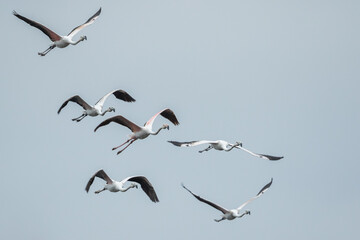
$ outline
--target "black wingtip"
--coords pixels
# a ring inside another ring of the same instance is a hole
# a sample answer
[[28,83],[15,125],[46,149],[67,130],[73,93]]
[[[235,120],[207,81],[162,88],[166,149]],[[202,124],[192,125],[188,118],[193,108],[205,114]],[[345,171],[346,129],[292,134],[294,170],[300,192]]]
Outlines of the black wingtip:
[[181,185],[182,187],[193,195],[193,194],[182,182]]
[[271,178],[271,181],[264,186],[258,193],[257,196],[263,193],[268,189],[269,189],[273,182],[273,178]]
[[102,7],[100,7],[98,11],[97,11],[95,15],[99,16],[102,10]]
[[181,145],[181,143],[176,141],[167,141],[170,143],[176,146],[180,147]]
[[154,196],[157,198],[151,199],[154,203],[160,202],[158,198],[156,197],[158,196]]
[[273,156],[269,156],[268,159],[272,161],[276,161],[284,158],[284,156],[279,157]]
[[186,187],[183,182],[181,182],[181,186],[188,191],[189,191]]
[[262,156],[271,161],[276,161],[281,159],[285,157],[283,156],[279,157],[277,156],[268,155],[264,154],[259,154]]

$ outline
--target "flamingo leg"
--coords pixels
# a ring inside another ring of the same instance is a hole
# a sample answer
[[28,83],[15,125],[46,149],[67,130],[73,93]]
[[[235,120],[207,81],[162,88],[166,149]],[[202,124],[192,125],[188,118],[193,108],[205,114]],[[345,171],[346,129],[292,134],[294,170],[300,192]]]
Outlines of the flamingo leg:
[[95,194],[99,194],[101,192],[107,190],[104,188],[101,190],[99,190],[95,191]]
[[82,120],[82,119],[87,115],[83,114],[82,115],[76,118],[72,119],[72,121],[77,121],[78,122]]
[[44,56],[53,49],[54,49],[56,45],[51,45],[50,47],[43,52],[41,54],[39,51],[38,55],[43,56]]
[[83,117],[75,121],[77,121],[78,122],[85,118],[87,115],[85,114],[82,116]]
[[129,142],[131,139],[128,139],[127,141],[120,145],[116,147],[112,148],[112,150],[115,150],[120,147]]
[[209,147],[203,150],[200,150],[199,153],[203,153],[202,152],[211,150],[213,147],[210,145]]
[[116,153],[119,154],[122,152],[128,147],[135,141],[133,138],[131,142],[130,140],[130,143],[121,150],[118,152]]
[[214,219],[214,221],[219,222],[225,220],[225,217],[220,218],[222,219]]

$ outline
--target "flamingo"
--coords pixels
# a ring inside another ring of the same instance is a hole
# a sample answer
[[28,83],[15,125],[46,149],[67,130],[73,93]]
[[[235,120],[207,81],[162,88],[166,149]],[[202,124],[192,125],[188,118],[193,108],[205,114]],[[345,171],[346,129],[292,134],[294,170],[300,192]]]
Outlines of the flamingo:
[[92,116],[92,117],[100,115],[103,116],[108,112],[111,112],[116,110],[112,107],[110,107],[106,110],[104,112],[102,111],[104,103],[108,97],[112,94],[117,98],[124,101],[129,102],[134,102],[135,100],[126,92],[120,89],[116,90],[114,90],[108,93],[104,96],[93,106],[91,106],[83,100],[80,96],[76,95],[70,98],[63,103],[59,109],[57,113],[59,114],[63,108],[67,105],[69,101],[74,102],[78,104],[83,107],[84,110],[82,115],[71,120],[76,121],[78,122],[80,121],[87,116]]
[[223,214],[221,218],[219,219],[214,219],[214,221],[219,222],[226,219],[228,220],[232,220],[236,218],[240,218],[247,214],[250,215],[250,211],[248,210],[240,214],[240,210],[248,204],[259,197],[266,191],[269,189],[272,183],[273,179],[271,177],[271,181],[262,188],[256,196],[251,198],[238,207],[239,208],[229,210],[218,205],[199,196],[195,194],[187,188],[182,183],[183,188],[184,188],[200,201],[205,203],[209,205],[222,212]]
[[150,135],[156,135],[163,129],[168,129],[169,131],[169,127],[166,123],[155,132],[153,132],[152,127],[153,123],[155,119],[159,114],[170,121],[175,125],[180,125],[174,113],[171,109],[167,108],[162,110],[153,116],[145,123],[144,127],[139,126],[120,115],[110,118],[104,121],[97,126],[94,130],[94,133],[100,127],[107,125],[112,122],[115,122],[129,128],[132,132],[127,141],[122,144],[118,146],[113,148],[112,151],[128,143],[123,149],[117,152],[118,155],[123,151],[135,141],[138,139],[144,139]]
[[138,188],[137,184],[131,183],[128,187],[124,187],[124,184],[129,181],[134,182],[135,182],[141,185],[142,190],[147,194],[151,201],[156,202],[154,203],[159,202],[159,200],[153,187],[146,177],[142,176],[134,176],[128,177],[124,179],[119,182],[112,179],[107,175],[103,169],[101,169],[95,173],[89,180],[85,188],[86,192],[88,192],[95,178],[96,177],[100,178],[106,181],[106,184],[102,190],[99,190],[95,191],[95,194],[98,194],[103,191],[107,190],[111,192],[119,192],[117,191],[125,192],[131,188]]
[[202,140],[200,141],[181,142],[173,141],[169,141],[167,142],[171,143],[176,146],[181,147],[191,147],[203,144],[209,144],[209,145],[206,149],[202,150],[199,151],[199,153],[213,149],[221,151],[223,150],[228,152],[232,150],[233,148],[237,148],[243,150],[256,157],[274,161],[279,160],[283,158],[283,156],[280,157],[263,154],[259,154],[252,152],[249,150],[242,147],[242,143],[241,142],[237,142],[234,144],[229,143],[223,140],[210,141],[206,140]]
[[56,47],[60,48],[64,48],[68,46],[69,44],[73,45],[77,45],[78,43],[82,41],[87,40],[87,36],[81,36],[78,41],[73,41],[72,38],[83,28],[93,23],[99,16],[101,12],[101,7],[94,15],[87,20],[84,24],[80,25],[72,30],[67,36],[61,36],[41,24],[27,18],[19,14],[15,11],[13,11],[13,14],[18,18],[24,21],[32,26],[37,28],[47,35],[53,43],[50,47],[43,52],[42,52],[37,53],[41,56],[44,56],[49,52]]

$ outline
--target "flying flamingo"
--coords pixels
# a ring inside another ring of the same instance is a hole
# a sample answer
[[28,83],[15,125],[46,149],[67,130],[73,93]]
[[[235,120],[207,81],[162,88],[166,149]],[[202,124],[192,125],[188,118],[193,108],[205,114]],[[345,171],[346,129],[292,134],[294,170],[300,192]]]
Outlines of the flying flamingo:
[[283,156],[280,157],[263,154],[260,154],[254,153],[249,150],[242,147],[242,143],[238,142],[234,144],[229,143],[223,140],[210,141],[206,140],[202,140],[200,141],[179,142],[175,141],[167,141],[169,142],[176,146],[181,147],[191,147],[203,144],[209,144],[209,146],[205,149],[204,150],[200,150],[199,153],[213,149],[221,151],[223,150],[226,151],[230,151],[234,148],[237,148],[245,151],[254,156],[265,159],[275,161],[275,160],[279,160],[283,158]]
[[272,183],[273,179],[271,177],[271,181],[262,188],[256,196],[250,199],[238,207],[238,208],[230,210],[224,208],[199,196],[195,194],[187,188],[182,184],[183,188],[184,188],[188,191],[196,198],[200,201],[205,203],[215,208],[223,213],[223,216],[219,219],[213,219],[217,222],[219,222],[226,219],[228,220],[232,220],[236,218],[240,218],[247,214],[251,215],[250,214],[250,211],[246,210],[246,211],[240,214],[240,210],[248,204],[259,197],[266,191],[269,189]]
[[106,181],[106,184],[102,190],[95,191],[95,194],[98,194],[103,191],[108,190],[111,192],[119,192],[117,191],[125,192],[131,188],[138,188],[137,184],[131,183],[129,187],[124,187],[124,184],[129,181],[134,182],[135,182],[141,185],[142,190],[147,194],[151,201],[155,202],[159,202],[159,200],[153,187],[146,177],[142,176],[134,176],[128,177],[124,179],[119,182],[111,179],[105,172],[103,169],[101,169],[95,173],[89,180],[85,188],[86,192],[88,192],[95,178],[96,177],[100,178]]
[[81,36],[79,40],[75,41],[71,39],[83,28],[93,23],[99,16],[101,12],[101,7],[98,11],[83,24],[75,28],[66,36],[61,36],[41,24],[27,18],[19,14],[15,11],[13,11],[13,14],[18,18],[24,21],[32,26],[37,28],[47,35],[53,43],[50,47],[43,52],[37,54],[41,55],[39,56],[44,56],[49,52],[56,47],[60,48],[64,48],[68,46],[69,44],[73,45],[77,45],[80,41],[87,40],[86,36]]
[[106,110],[103,113],[102,111],[104,103],[108,97],[112,94],[118,99],[122,100],[126,102],[134,102],[135,100],[126,92],[120,89],[116,90],[114,90],[108,93],[104,96],[93,106],[90,105],[83,100],[80,96],[76,95],[70,98],[63,103],[59,109],[57,113],[59,114],[64,107],[71,101],[76,103],[83,107],[84,110],[82,115],[71,120],[79,122],[80,121],[87,116],[92,116],[92,117],[100,115],[103,116],[108,112],[112,112],[113,110],[115,113],[115,108],[111,107],[110,107]]
[[173,111],[167,108],[159,112],[153,116],[145,123],[144,127],[140,126],[139,126],[120,115],[113,117],[110,118],[104,121],[97,126],[94,130],[94,133],[100,127],[107,125],[112,122],[115,122],[124,126],[130,129],[132,132],[127,141],[122,144],[118,146],[113,148],[112,150],[114,150],[128,143],[130,143],[124,147],[124,148],[117,153],[118,154],[119,154],[123,151],[135,141],[138,139],[144,139],[150,135],[156,135],[163,129],[168,129],[169,131],[169,127],[166,123],[155,132],[153,132],[152,127],[153,123],[155,119],[159,114],[170,121],[175,125],[178,125],[179,123]]

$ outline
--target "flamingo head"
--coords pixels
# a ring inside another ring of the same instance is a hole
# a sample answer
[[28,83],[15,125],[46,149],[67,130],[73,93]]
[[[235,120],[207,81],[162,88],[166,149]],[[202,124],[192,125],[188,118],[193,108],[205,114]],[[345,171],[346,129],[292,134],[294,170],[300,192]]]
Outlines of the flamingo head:
[[169,131],[169,125],[165,124],[162,126],[162,129],[168,129]]
[[233,145],[242,147],[242,142],[237,142]]
[[109,107],[108,111],[111,112],[115,112],[115,108],[111,107]]

